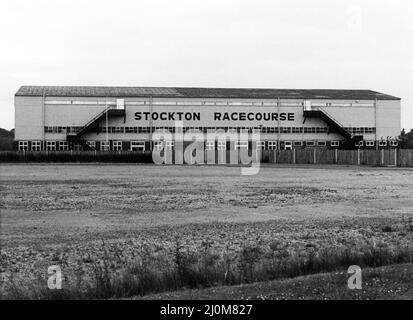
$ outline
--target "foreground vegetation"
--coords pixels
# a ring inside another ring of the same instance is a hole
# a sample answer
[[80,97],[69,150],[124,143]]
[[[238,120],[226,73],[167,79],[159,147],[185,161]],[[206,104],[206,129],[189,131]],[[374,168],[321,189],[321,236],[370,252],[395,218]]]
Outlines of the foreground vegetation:
[[182,300],[191,299],[200,300],[204,299],[233,300],[245,299],[274,300],[304,299],[319,300],[379,300],[383,299],[388,300],[409,300],[413,299],[413,263],[391,265],[373,268],[362,268],[362,278],[361,289],[356,289],[350,290],[348,287],[348,280],[351,275],[345,271],[335,271],[327,273],[322,273],[277,280],[232,286],[227,286],[199,289],[191,289],[160,293],[141,297],[135,297],[135,299],[151,299],[149,300],[176,299]]
[[105,255],[91,264],[90,272],[85,273],[83,269],[84,261],[79,261],[78,268],[74,274],[65,276],[61,290],[51,290],[46,287],[47,277],[39,274],[36,280],[29,282],[11,277],[8,281],[3,293],[3,299],[96,299],[121,298],[147,295],[153,293],[192,288],[201,288],[248,283],[295,277],[303,275],[340,270],[345,270],[351,265],[358,265],[362,268],[413,262],[413,247],[392,249],[385,244],[365,244],[357,248],[341,247],[328,248],[317,251],[309,249],[307,255],[299,255],[294,252],[290,252],[280,243],[276,241],[272,243],[267,247],[253,246],[246,246],[234,254],[228,252],[218,253],[211,250],[209,243],[204,241],[203,251],[192,252],[184,251],[177,237],[172,256],[168,257],[154,253],[147,245],[137,249],[135,257],[126,256],[114,246],[111,251],[105,250]]

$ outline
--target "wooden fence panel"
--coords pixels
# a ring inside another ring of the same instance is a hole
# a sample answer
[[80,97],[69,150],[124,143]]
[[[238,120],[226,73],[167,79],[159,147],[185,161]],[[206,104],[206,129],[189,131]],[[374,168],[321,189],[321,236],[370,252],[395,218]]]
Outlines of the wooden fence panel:
[[297,149],[296,152],[296,164],[313,164],[314,162],[314,158],[313,154],[314,150],[312,149]]
[[383,157],[382,161],[382,165],[387,166],[396,166],[396,160],[395,156],[396,150],[394,149],[391,149],[387,150],[383,150],[382,157]]
[[262,162],[267,163],[269,162],[269,156],[270,150],[263,150],[262,153]]
[[338,150],[337,153],[337,164],[342,165],[357,165],[357,151],[355,150]]
[[334,164],[335,162],[335,150],[323,150],[318,149],[317,151],[316,149],[316,163],[319,164]]
[[359,152],[360,156],[360,165],[379,166],[381,165],[381,151],[379,150],[361,150],[355,152]]
[[292,164],[293,162],[293,151],[291,150],[277,150],[276,153],[277,162],[275,163],[286,164]]
[[397,163],[398,161],[398,166],[403,167],[413,167],[413,149],[399,149],[397,153],[397,159],[398,157]]

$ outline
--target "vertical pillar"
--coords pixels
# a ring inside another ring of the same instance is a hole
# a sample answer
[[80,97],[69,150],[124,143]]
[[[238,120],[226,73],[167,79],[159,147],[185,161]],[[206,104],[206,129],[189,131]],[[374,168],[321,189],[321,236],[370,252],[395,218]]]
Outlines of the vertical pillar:
[[317,163],[316,158],[316,150],[314,147],[313,152],[313,159],[314,157],[313,161],[314,159],[314,164],[316,164]]
[[336,147],[335,152],[335,164],[338,164],[338,150]]
[[397,153],[398,149],[396,147],[394,150],[394,164],[396,168],[397,166]]
[[357,149],[357,165],[360,166],[360,149]]

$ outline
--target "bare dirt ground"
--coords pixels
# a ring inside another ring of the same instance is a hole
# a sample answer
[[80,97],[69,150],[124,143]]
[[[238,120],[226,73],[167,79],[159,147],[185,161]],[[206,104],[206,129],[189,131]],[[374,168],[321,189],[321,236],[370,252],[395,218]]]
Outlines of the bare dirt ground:
[[183,246],[196,250],[207,240],[217,252],[236,250],[247,243],[264,244],[278,240],[291,250],[304,252],[324,247],[353,247],[367,242],[383,243],[394,248],[413,246],[413,169],[324,166],[263,166],[257,176],[240,176],[240,167],[218,167],[127,165],[1,165],[0,170],[1,248],[0,272],[4,280],[12,274],[23,277],[33,277],[37,272],[44,273],[48,266],[65,261],[64,267],[70,270],[72,261],[81,259],[86,266],[106,247],[114,245],[126,255],[131,254],[142,244],[150,246],[151,250],[169,253],[178,236]]

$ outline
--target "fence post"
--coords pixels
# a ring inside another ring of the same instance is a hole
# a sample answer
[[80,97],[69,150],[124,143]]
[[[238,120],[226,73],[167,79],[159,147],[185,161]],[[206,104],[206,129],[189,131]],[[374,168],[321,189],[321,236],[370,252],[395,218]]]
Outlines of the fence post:
[[384,149],[381,149],[381,166],[384,166]]
[[360,166],[360,149],[357,149],[357,165]]
[[315,165],[317,161],[316,160],[316,150],[314,147],[313,152],[314,159],[314,163]]
[[279,150],[274,150],[274,164],[278,163],[277,162],[277,151]]
[[335,164],[338,164],[338,149],[335,149]]
[[396,147],[394,150],[394,164],[396,168],[397,166],[397,153],[398,149]]
[[296,150],[294,147],[293,152],[293,164],[296,164]]

